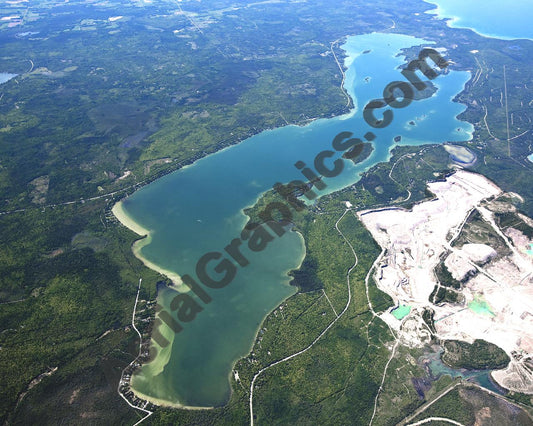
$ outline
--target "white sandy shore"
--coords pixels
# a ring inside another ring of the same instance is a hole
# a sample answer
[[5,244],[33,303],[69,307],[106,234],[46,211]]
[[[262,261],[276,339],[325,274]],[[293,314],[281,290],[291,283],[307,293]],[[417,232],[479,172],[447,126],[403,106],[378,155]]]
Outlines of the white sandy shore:
[[134,232],[141,236],[145,236],[149,235],[150,231],[143,227],[132,219],[126,212],[121,201],[119,201],[113,206],[112,211],[116,218],[125,226]]
[[121,201],[120,201],[111,209],[116,218],[125,226],[139,235],[145,237],[135,242],[133,246],[133,251],[135,256],[142,261],[145,266],[169,278],[176,287],[179,287],[180,291],[184,292],[189,291],[189,288],[184,285],[180,276],[176,273],[160,266],[142,256],[141,251],[143,247],[150,244],[152,239],[150,231],[132,219],[125,210]]
[[203,410],[212,409],[215,407],[209,407],[191,406],[183,405],[179,403],[174,403],[167,400],[155,398],[144,394],[132,388],[131,388],[136,396],[146,401],[148,401],[158,406],[168,407],[175,408],[191,410]]

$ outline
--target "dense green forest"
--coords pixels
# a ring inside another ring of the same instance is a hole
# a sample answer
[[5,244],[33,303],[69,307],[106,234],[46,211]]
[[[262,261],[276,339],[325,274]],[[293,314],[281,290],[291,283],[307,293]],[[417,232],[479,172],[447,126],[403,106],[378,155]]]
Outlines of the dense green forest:
[[456,368],[463,368],[476,370],[487,369],[499,369],[504,368],[508,365],[510,360],[508,355],[499,347],[483,340],[476,340],[471,344],[460,341],[444,341],[445,352],[441,359],[449,365]]

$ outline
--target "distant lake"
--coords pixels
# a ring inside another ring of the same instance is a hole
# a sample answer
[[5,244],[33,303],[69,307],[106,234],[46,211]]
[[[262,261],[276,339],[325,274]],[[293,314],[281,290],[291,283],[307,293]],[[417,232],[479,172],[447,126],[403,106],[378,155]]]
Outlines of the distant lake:
[[[293,125],[263,132],[164,177],[140,189],[122,202],[123,209],[130,218],[150,232],[150,236],[137,246],[139,256],[160,268],[180,275],[189,274],[195,276],[195,264],[207,252],[223,252],[224,247],[240,235],[247,218],[242,209],[254,205],[259,197],[277,182],[285,183],[303,177],[293,164],[301,160],[311,166],[317,153],[331,148],[331,142],[338,133],[346,131],[361,139],[369,130],[375,133],[374,151],[368,159],[357,165],[345,160],[345,169],[338,177],[326,179],[328,187],[321,194],[333,192],[357,182],[361,173],[379,162],[389,161],[391,149],[396,145],[418,145],[470,140],[474,126],[456,118],[466,107],[452,101],[471,76],[468,72],[451,71],[438,76],[434,81],[439,90],[430,98],[413,102],[406,108],[394,110],[394,117],[390,126],[374,130],[362,118],[362,108],[370,99],[381,98],[384,87],[392,81],[404,80],[398,68],[405,61],[400,49],[415,46],[431,46],[431,42],[405,35],[374,33],[349,37],[343,47],[347,54],[345,87],[357,106],[351,113],[339,117],[317,120],[303,127]],[[299,266],[305,254],[305,245],[300,235],[290,231],[281,238],[276,238],[264,251],[257,253],[244,249],[250,264],[244,268],[239,266],[236,278],[226,287],[216,290],[207,289],[213,300],[208,306],[199,301],[203,309],[192,322],[183,323],[183,331],[175,334],[164,324],[158,328],[172,344],[158,351],[154,361],[144,365],[133,377],[131,384],[137,395],[167,404],[195,406],[218,406],[228,402],[231,390],[228,378],[235,361],[249,353],[260,325],[266,316],[284,300],[296,292],[289,284],[288,271]],[[166,287],[158,296],[158,303],[166,309],[178,292]],[[395,136],[401,136],[401,143],[394,143]],[[220,277],[211,269],[210,274]]]
[[17,76],[17,74],[4,73],[0,73],[0,84],[4,83]]
[[531,0],[514,0],[508,3],[500,0],[424,0],[429,3],[437,5],[437,9],[427,13],[437,14],[441,18],[449,18],[453,20],[448,24],[455,28],[468,28],[484,36],[505,39],[517,39],[524,38],[533,39],[533,4]]

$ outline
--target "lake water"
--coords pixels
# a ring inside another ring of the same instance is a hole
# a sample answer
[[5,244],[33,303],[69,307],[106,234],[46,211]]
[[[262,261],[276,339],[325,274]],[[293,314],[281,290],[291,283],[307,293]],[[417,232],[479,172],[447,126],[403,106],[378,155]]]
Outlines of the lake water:
[[490,374],[492,370],[469,370],[461,368],[454,369],[446,365],[441,359],[443,351],[442,349],[441,351],[424,355],[423,359],[428,363],[429,370],[431,371],[432,376],[436,379],[444,375],[448,375],[454,378],[460,377],[467,380],[475,383],[489,390],[503,395],[507,393],[507,391],[499,386],[491,379]]
[[4,83],[17,76],[17,74],[5,73],[0,72],[0,84]]
[[437,5],[437,9],[428,13],[436,14],[441,18],[451,18],[450,26],[456,28],[470,28],[482,36],[506,39],[515,39],[524,38],[533,39],[533,5],[531,0],[515,0],[511,3],[499,0],[425,0],[431,4]]
[[[261,194],[272,188],[273,183],[303,178],[293,164],[300,160],[311,166],[317,153],[331,148],[331,141],[339,132],[348,131],[361,139],[370,130],[376,135],[373,154],[365,161],[357,165],[346,161],[344,171],[337,177],[324,179],[328,186],[322,193],[331,192],[357,182],[361,172],[375,164],[389,159],[395,136],[401,136],[401,144],[417,145],[469,140],[473,129],[470,124],[455,119],[466,107],[451,101],[470,77],[470,73],[453,71],[439,76],[433,82],[440,88],[431,98],[413,102],[406,108],[394,110],[394,119],[388,127],[374,130],[362,118],[361,109],[369,100],[382,97],[383,88],[390,82],[403,79],[397,67],[404,62],[399,49],[430,43],[410,36],[375,33],[349,37],[343,47],[348,53],[345,86],[359,108],[342,117],[317,120],[304,127],[290,126],[263,132],[162,178],[136,192],[121,203],[125,213],[138,224],[150,231],[150,236],[136,247],[137,254],[155,267],[180,275],[189,274],[194,276],[196,261],[207,252],[221,252],[234,238],[238,238],[247,219],[242,210],[253,205]],[[221,290],[207,289],[213,301],[206,306],[198,300],[203,309],[192,322],[182,323],[184,330],[176,335],[164,324],[158,328],[172,344],[158,351],[155,360],[145,365],[133,376],[131,384],[136,393],[151,400],[166,404],[194,406],[218,406],[228,401],[231,390],[228,379],[235,361],[250,351],[259,327],[265,316],[296,290],[288,285],[288,271],[299,266],[305,253],[305,247],[300,234],[290,232],[276,239],[262,252],[253,253],[246,248],[243,252],[251,264],[239,269],[234,280]],[[167,309],[178,292],[167,287],[158,295],[158,303]]]

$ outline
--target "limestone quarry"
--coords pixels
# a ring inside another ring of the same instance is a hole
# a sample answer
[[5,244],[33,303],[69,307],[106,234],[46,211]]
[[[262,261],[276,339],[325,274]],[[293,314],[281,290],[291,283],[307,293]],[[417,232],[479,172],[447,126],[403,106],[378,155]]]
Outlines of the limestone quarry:
[[504,388],[533,395],[533,241],[512,224],[502,227],[498,224],[502,214],[514,214],[522,227],[531,225],[531,219],[516,213],[516,207],[505,199],[518,199],[517,194],[505,194],[493,183],[481,175],[459,170],[445,180],[427,184],[429,189],[435,196],[432,200],[419,203],[410,210],[392,209],[359,212],[358,216],[382,248],[382,253],[376,262],[373,276],[378,288],[392,296],[396,307],[411,307],[410,311],[401,319],[392,314],[393,308],[381,314],[381,318],[397,333],[402,344],[420,347],[431,340],[431,331],[422,318],[423,310],[432,309],[437,339],[461,340],[471,343],[476,339],[481,339],[499,346],[510,356],[511,362],[506,369],[493,372],[493,378]]

